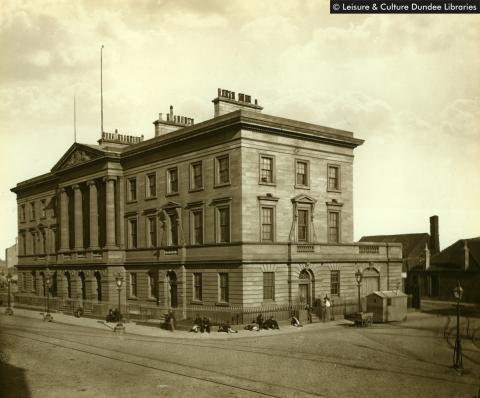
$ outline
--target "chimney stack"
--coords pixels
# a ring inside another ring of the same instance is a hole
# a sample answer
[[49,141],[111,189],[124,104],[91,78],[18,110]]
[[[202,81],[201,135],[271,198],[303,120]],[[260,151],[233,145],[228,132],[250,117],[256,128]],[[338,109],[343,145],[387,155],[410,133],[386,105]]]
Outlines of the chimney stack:
[[469,267],[469,250],[467,241],[465,238],[464,243],[464,270],[467,271]]
[[430,251],[427,244],[425,244],[425,270],[428,270],[430,267]]
[[238,93],[238,100],[235,92],[228,90],[218,88],[218,97],[211,101],[214,103],[214,117],[216,117],[235,111],[239,109],[245,109],[256,112],[261,112],[263,109],[263,107],[259,106],[256,98],[252,104],[252,100],[251,96],[243,93]]
[[430,237],[429,248],[432,255],[436,254],[440,252],[439,237],[439,219],[437,215],[435,215],[430,217]]
[[163,114],[159,112],[159,119],[153,122],[155,126],[155,137],[166,134],[173,131],[186,127],[194,125],[194,118],[189,118],[184,116],[174,115],[173,111],[173,107],[174,106],[170,105],[169,113],[166,114],[166,120],[163,119]]

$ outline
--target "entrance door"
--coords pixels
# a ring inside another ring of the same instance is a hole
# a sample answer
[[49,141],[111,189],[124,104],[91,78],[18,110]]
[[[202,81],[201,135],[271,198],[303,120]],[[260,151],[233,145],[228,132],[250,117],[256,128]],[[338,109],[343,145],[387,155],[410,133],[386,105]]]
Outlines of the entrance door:
[[177,277],[175,272],[174,271],[170,271],[167,275],[168,275],[168,279],[170,288],[170,304],[172,308],[176,308],[178,304],[177,297]]
[[310,283],[303,283],[299,284],[299,299],[300,303],[311,306],[311,304]]

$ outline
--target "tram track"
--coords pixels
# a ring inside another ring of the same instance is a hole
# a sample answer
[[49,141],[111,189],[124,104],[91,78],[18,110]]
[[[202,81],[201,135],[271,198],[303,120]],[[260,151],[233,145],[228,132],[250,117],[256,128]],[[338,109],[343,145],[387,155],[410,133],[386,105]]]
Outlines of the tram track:
[[200,381],[259,395],[260,396],[279,398],[295,396],[296,397],[326,397],[315,392],[293,387],[265,382],[226,373],[214,370],[210,370],[191,365],[170,360],[160,359],[144,355],[134,354],[110,349],[63,338],[47,336],[40,333],[30,333],[23,330],[10,330],[15,328],[8,327],[2,329],[1,334],[20,339],[25,339],[59,348],[81,353],[119,362],[124,364],[137,366],[156,371],[163,372]]

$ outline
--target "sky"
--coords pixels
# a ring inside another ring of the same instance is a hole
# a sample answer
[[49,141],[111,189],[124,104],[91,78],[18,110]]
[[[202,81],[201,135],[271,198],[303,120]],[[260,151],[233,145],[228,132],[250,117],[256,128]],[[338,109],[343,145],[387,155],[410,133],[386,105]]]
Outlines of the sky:
[[4,258],[4,248],[14,244],[17,231],[16,196],[9,190],[20,181],[48,172],[73,143],[73,96],[77,105],[77,142],[94,144],[100,135],[100,48],[103,43],[104,130],[150,137],[154,135],[153,121],[172,104],[176,114],[192,117],[199,122],[213,117],[213,100],[219,88],[250,94],[264,107],[264,113],[352,131],[366,142],[355,150],[354,185],[354,239],[367,235],[429,232],[429,216],[439,215],[441,249],[461,239],[480,235],[480,15],[330,15],[327,0],[237,0],[34,1],[0,0],[0,207],[0,257]]

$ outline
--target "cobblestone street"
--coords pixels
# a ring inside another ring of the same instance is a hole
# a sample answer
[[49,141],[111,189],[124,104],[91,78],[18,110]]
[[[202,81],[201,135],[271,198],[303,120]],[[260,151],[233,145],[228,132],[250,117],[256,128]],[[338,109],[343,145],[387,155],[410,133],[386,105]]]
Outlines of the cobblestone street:
[[[183,397],[196,396],[237,397],[260,396],[289,397],[315,396],[332,397],[408,397],[412,396],[433,397],[474,397],[480,387],[480,349],[475,341],[464,339],[464,375],[459,375],[450,367],[452,362],[452,335],[444,336],[445,318],[412,312],[407,322],[400,324],[377,324],[369,328],[354,328],[344,321],[312,324],[298,329],[288,326],[282,327],[280,331],[254,332],[242,331],[235,335],[213,332],[209,335],[184,332],[169,333],[162,331],[156,336],[146,334],[150,328],[137,329],[135,334],[128,330],[125,335],[115,335],[104,326],[95,328],[59,323],[45,323],[36,318],[21,316],[7,317],[1,314],[2,397],[159,397]],[[92,320],[74,319],[89,326]]]

